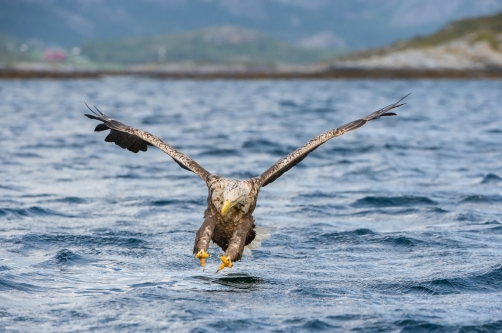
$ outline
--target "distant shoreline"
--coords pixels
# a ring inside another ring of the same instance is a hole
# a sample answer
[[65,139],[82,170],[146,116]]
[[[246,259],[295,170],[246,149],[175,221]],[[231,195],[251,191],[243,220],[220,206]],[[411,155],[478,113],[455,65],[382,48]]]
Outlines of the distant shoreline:
[[482,79],[502,79],[502,68],[497,68],[487,69],[421,69],[351,68],[333,68],[315,71],[301,71],[247,70],[243,71],[221,70],[207,72],[198,70],[174,71],[134,70],[31,70],[9,69],[0,69],[0,79],[91,79],[109,76],[132,76],[163,79],[366,79]]

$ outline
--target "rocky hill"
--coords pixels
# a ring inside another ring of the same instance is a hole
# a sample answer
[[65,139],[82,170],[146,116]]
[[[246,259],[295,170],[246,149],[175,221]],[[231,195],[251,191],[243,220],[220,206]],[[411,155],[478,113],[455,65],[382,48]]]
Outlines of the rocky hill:
[[502,12],[496,15],[470,19],[459,20],[453,22],[431,35],[398,42],[388,46],[351,54],[334,62],[335,66],[342,67],[385,68],[466,69],[484,69],[494,67],[498,68],[502,67]]

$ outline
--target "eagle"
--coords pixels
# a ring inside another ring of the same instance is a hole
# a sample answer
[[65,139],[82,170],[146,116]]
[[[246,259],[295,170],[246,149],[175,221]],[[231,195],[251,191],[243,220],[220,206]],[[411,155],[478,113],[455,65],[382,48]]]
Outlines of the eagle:
[[204,213],[203,223],[196,233],[193,254],[204,270],[205,260],[209,257],[208,248],[212,241],[221,248],[223,252],[220,256],[221,263],[218,268],[217,272],[225,268],[232,268],[234,262],[239,261],[244,253],[248,253],[261,245],[261,241],[270,237],[270,229],[256,226],[252,215],[255,209],[260,189],[270,184],[304,159],[310,153],[329,140],[361,127],[369,121],[377,119],[383,116],[393,116],[397,114],[390,111],[405,104],[400,102],[410,94],[396,102],[366,116],[325,132],[315,137],[299,148],[279,160],[259,176],[245,180],[228,179],[209,172],[191,158],[169,145],[156,136],[148,132],[133,128],[107,116],[94,106],[95,111],[85,104],[92,114],[84,114],[89,118],[103,122],[95,127],[96,132],[110,130],[104,141],[111,142],[134,153],[141,151],[146,152],[149,146],[155,146],[170,156],[180,167],[196,174],[206,183],[208,189],[207,208]]

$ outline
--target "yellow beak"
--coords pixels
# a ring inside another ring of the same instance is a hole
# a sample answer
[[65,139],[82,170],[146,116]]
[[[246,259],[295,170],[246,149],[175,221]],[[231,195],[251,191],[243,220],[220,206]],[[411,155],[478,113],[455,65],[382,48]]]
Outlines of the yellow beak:
[[222,216],[223,215],[225,215],[225,214],[232,206],[230,202],[229,201],[225,201],[221,211]]

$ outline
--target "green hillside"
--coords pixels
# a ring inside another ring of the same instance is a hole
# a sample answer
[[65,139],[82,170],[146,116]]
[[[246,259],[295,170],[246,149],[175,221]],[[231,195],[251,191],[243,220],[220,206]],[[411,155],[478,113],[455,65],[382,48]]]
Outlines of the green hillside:
[[455,41],[463,41],[472,44],[479,42],[484,42],[488,43],[493,51],[502,52],[502,12],[491,16],[487,16],[471,19],[465,19],[452,22],[436,32],[430,35],[417,37],[407,40],[399,41],[388,46],[368,50],[341,57],[344,58],[359,59],[377,55],[383,55],[404,50],[417,49],[422,49],[442,46]]
[[81,46],[83,55],[96,63],[111,63],[127,65],[168,62],[221,63],[248,63],[257,64],[282,62],[283,63],[308,63],[331,57],[335,54],[329,51],[309,50],[295,47],[263,35],[256,31],[233,27],[219,27],[174,34],[142,38],[135,38],[105,41],[86,41]]
[[493,49],[498,49],[502,48],[502,39],[500,35],[502,32],[502,12],[495,15],[482,17],[478,18],[455,21],[449,24],[437,32],[429,36],[414,38],[407,43],[407,47],[421,47],[434,46],[447,43],[456,39],[464,37],[468,38],[472,42],[482,41],[483,40],[489,42]]

